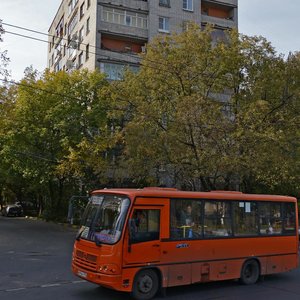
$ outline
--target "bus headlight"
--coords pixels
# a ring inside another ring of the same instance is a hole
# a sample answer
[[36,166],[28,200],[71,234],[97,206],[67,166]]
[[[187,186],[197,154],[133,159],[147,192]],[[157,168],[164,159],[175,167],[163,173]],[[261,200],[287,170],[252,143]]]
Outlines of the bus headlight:
[[104,264],[99,266],[98,270],[100,273],[109,274],[117,274],[118,272],[119,271],[117,266],[113,264]]

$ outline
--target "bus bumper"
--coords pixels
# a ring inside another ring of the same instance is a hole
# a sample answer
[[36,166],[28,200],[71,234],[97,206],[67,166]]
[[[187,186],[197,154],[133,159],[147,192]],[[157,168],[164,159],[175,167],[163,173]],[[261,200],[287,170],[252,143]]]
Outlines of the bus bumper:
[[97,273],[89,271],[87,271],[78,267],[73,264],[72,266],[72,270],[75,275],[83,279],[96,284],[109,288],[120,291],[130,291],[130,290],[129,286],[123,285],[122,282],[122,277],[119,273],[119,275],[110,275],[101,273]]

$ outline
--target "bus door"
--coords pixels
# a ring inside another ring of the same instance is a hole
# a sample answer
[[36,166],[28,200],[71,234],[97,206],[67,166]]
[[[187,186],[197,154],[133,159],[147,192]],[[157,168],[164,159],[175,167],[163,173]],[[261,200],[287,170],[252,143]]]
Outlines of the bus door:
[[139,205],[134,207],[127,226],[127,236],[126,241],[124,244],[124,265],[135,265],[149,263],[156,263],[160,261],[161,251],[161,242],[160,244],[162,226],[161,217],[162,219],[164,205]]

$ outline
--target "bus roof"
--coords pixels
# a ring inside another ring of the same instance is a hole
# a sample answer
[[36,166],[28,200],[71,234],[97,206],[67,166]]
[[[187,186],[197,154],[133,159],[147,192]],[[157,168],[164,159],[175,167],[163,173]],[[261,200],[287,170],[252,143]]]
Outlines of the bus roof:
[[137,197],[143,197],[166,198],[173,198],[190,199],[199,198],[204,199],[227,200],[248,200],[277,201],[283,201],[296,202],[297,200],[296,198],[288,196],[271,195],[259,194],[245,194],[241,192],[233,191],[222,191],[200,192],[183,191],[172,188],[148,187],[149,188],[137,189],[108,189],[96,190],[92,192],[93,195],[98,194],[112,194],[125,195],[133,199]]

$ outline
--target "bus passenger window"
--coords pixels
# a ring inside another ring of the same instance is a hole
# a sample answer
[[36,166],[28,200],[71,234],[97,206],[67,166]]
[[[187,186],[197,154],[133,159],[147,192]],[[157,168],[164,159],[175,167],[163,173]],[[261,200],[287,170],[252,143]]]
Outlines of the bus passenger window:
[[237,236],[249,236],[258,235],[257,209],[257,204],[254,202],[238,201],[231,203],[233,204],[234,218],[234,235]]
[[201,216],[200,218],[201,212],[201,206],[202,202],[198,200],[187,200],[175,199],[171,201],[170,229],[170,239],[198,239],[202,237]]
[[281,209],[281,205],[280,203],[272,202],[259,202],[259,216],[260,234],[264,235],[268,235],[281,234],[282,232],[282,226]]
[[295,234],[296,228],[296,223],[295,208],[295,204],[293,203],[283,203],[284,207],[283,211],[284,213],[283,217],[284,221],[284,233],[287,234]]
[[205,201],[204,229],[204,237],[225,237],[232,236],[232,228],[230,202],[214,201]]

